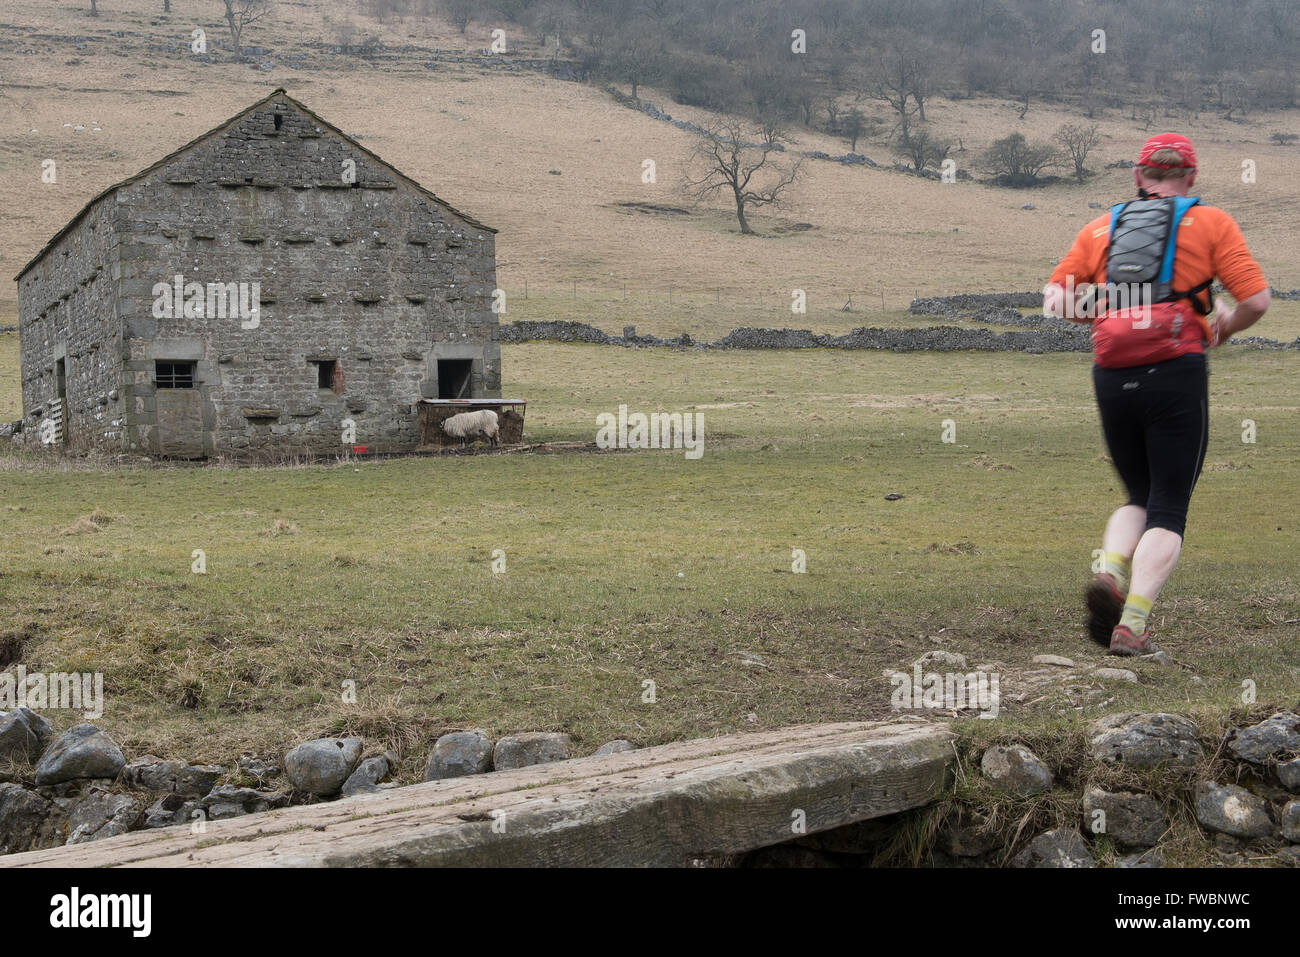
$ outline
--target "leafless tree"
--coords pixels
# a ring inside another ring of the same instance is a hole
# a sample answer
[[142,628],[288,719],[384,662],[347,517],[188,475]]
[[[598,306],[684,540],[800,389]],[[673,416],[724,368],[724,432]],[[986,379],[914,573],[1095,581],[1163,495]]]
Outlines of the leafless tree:
[[241,40],[245,26],[261,19],[270,12],[270,0],[222,0],[236,58],[243,59]]
[[947,156],[952,147],[951,141],[934,136],[928,126],[918,126],[913,128],[906,138],[900,136],[896,143],[896,149],[911,160],[914,169],[919,172],[930,166],[940,164]]
[[780,203],[784,192],[793,184],[802,172],[802,159],[783,164],[778,158],[781,154],[780,145],[784,138],[775,123],[761,121],[751,125],[731,118],[703,128],[692,151],[692,166],[700,175],[687,177],[685,187],[700,200],[720,193],[733,199],[742,234],[755,235],[745,216],[748,209]]
[[877,58],[870,71],[867,95],[888,105],[898,117],[899,135],[904,138],[909,137],[913,116],[924,122],[924,104],[931,92],[933,69],[931,60],[919,46],[905,39],[900,39],[887,47]]
[[1044,169],[1054,165],[1059,159],[1058,151],[1049,143],[1032,144],[1021,134],[1016,132],[994,142],[983,154],[982,161],[985,167],[996,176],[1001,183],[1015,187],[1032,185]]
[[1100,144],[1100,134],[1097,125],[1067,124],[1059,128],[1055,135],[1055,139],[1063,148],[1067,157],[1073,165],[1075,177],[1081,184],[1087,174],[1085,166],[1088,155]]

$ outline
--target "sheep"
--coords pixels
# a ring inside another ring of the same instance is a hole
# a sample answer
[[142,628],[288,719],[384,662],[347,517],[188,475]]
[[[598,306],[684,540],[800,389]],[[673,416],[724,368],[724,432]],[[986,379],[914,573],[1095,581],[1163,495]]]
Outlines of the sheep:
[[478,410],[478,411],[459,413],[448,418],[441,423],[442,430],[449,436],[462,439],[462,446],[472,439],[485,438],[493,448],[499,444],[498,415],[492,410]]

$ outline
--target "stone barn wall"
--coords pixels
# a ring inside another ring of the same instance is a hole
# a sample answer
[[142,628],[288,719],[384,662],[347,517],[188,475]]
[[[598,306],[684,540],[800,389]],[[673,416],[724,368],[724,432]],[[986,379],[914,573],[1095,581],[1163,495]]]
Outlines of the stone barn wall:
[[28,444],[40,445],[40,425],[55,410],[57,395],[57,362],[66,361],[66,409],[63,413],[63,439],[69,447],[117,446],[120,434],[122,409],[120,396],[121,342],[116,312],[116,237],[110,226],[109,211],[102,203],[50,248],[41,262],[23,275],[18,283],[21,381],[24,433]]
[[[439,395],[438,359],[456,360],[470,397],[500,397],[498,321],[490,306],[496,282],[493,232],[451,209],[280,92],[103,196],[23,277],[20,288],[23,335],[24,409],[34,419],[52,396],[58,330],[69,325],[69,404],[84,409],[111,395],[82,432],[126,451],[187,457],[280,450],[330,453],[359,443],[381,452],[414,449],[420,440],[416,402]],[[186,388],[162,380],[159,363],[179,363]],[[173,289],[179,275],[183,297],[160,303],[159,283]],[[204,302],[198,309],[184,307],[196,291]],[[73,392],[73,373],[88,377]]]
[[[122,294],[129,398],[127,446],[141,451],[185,453],[184,439],[169,434],[197,420],[202,429],[201,446],[190,455],[280,449],[330,452],[357,443],[381,452],[414,448],[419,438],[414,402],[437,393],[437,358],[446,351],[464,351],[477,361],[475,395],[500,395],[500,359],[490,293],[495,286],[494,236],[440,206],[350,143],[283,101],[272,101],[144,178],[120,189],[116,198],[122,242]],[[154,318],[155,283],[172,283],[179,273],[185,282],[260,284],[260,305],[255,327],[239,315]],[[195,361],[197,405],[170,421],[152,378],[156,360]],[[318,362],[336,362],[342,388],[318,388]],[[355,182],[344,177],[345,160],[355,164]],[[355,438],[343,439],[346,420],[355,422]]]

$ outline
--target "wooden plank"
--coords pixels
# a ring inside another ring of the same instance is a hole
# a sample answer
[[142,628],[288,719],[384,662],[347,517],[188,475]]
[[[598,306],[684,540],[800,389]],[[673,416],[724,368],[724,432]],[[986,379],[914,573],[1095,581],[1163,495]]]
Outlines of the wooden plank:
[[204,834],[192,834],[187,825],[132,833],[94,843],[0,857],[0,866],[577,866],[686,865],[696,858],[737,853],[791,839],[793,814],[802,810],[808,834],[924,805],[940,796],[953,755],[952,734],[944,725],[909,717],[890,722],[813,725],[683,742],[635,751],[392,789],[380,793],[207,823]]

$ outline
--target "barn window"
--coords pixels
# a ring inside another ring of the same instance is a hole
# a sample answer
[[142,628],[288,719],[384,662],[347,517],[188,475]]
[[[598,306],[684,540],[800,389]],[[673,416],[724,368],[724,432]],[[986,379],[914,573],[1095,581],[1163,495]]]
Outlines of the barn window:
[[195,385],[195,362],[165,361],[159,361],[155,362],[155,383],[157,388],[172,389],[192,389]]
[[283,118],[282,115],[277,113],[273,118],[274,128],[279,131],[282,127],[282,122]]
[[472,359],[438,359],[437,364],[439,399],[451,399],[470,398]]
[[342,379],[337,360],[311,360],[317,371],[317,388],[322,389],[328,389],[337,392],[342,392]]

